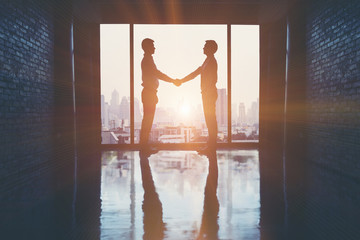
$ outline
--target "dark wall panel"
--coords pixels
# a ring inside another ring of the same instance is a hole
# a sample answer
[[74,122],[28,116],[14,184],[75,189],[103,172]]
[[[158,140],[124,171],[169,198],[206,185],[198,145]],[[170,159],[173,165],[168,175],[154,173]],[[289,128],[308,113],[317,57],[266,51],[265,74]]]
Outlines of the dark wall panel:
[[[52,7],[41,1],[18,1],[2,1],[0,13],[0,119],[0,208],[1,212],[0,229],[6,229],[13,223],[21,224],[28,223],[28,229],[21,232],[14,232],[20,235],[28,235],[27,230],[39,228],[41,225],[44,229],[49,228],[49,210],[52,206],[48,206],[43,202],[53,195],[53,172],[54,168],[53,153],[54,96],[53,57],[54,29],[51,12]],[[42,204],[42,210],[34,211]],[[33,220],[29,221],[32,214]]]
[[[313,222],[308,223],[310,227],[315,222],[321,223],[321,219],[327,219],[331,224],[312,227],[314,233],[318,235],[318,239],[339,239],[339,235],[343,239],[356,239],[360,235],[358,227],[350,220],[356,218],[360,212],[359,206],[360,196],[360,96],[360,2],[355,0],[343,1],[333,0],[329,1],[309,1],[306,36],[307,94],[308,150],[307,154],[309,179],[308,185],[309,213]],[[318,227],[324,230],[318,232]]]

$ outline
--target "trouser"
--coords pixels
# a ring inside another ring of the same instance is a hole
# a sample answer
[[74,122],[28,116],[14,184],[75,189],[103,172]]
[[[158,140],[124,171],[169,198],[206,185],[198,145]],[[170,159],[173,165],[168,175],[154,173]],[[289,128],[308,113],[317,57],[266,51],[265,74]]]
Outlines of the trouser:
[[158,99],[156,93],[156,91],[151,90],[143,89],[142,94],[143,112],[143,116],[140,134],[140,144],[143,148],[144,147],[148,144],[149,137],[152,126],[156,108],[156,103],[157,105]]
[[217,94],[217,90],[206,93],[202,93],[203,108],[204,112],[205,120],[208,130],[208,135],[209,133],[208,139],[208,143],[209,147],[212,147],[216,145],[218,129],[217,125],[216,114],[216,101],[218,96]]

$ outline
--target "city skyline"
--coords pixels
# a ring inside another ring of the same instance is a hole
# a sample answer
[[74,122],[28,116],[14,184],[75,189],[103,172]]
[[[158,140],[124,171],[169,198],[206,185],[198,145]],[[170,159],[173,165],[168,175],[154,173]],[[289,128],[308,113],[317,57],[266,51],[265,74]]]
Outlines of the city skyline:
[[[259,99],[255,100],[257,101],[252,101],[251,106],[246,106],[246,104],[242,102],[238,103],[232,103],[232,121],[239,122],[245,122],[246,116],[249,116],[249,112],[254,107],[254,103],[258,109],[259,103]],[[130,119],[130,96],[118,96],[117,99],[118,100],[110,98],[108,102],[103,94],[101,97],[101,102],[108,105],[110,107],[116,103],[120,107],[119,112],[119,116],[123,116],[123,119]],[[173,107],[165,107],[157,106],[155,111],[163,111],[174,112],[178,112],[178,114],[182,114],[191,115],[193,110],[199,111],[199,106],[202,112],[202,104],[192,105],[187,109],[180,108],[183,107],[180,100],[177,105]],[[217,120],[220,125],[226,123],[227,123],[227,94],[224,94],[222,98],[223,103],[220,103],[221,97],[217,99]],[[135,111],[135,122],[141,122],[142,117],[138,117],[142,114],[142,104],[140,104],[139,99],[135,97],[134,99],[135,103],[134,105]],[[126,99],[128,105],[125,110],[121,107],[123,103],[124,99]],[[258,110],[252,118],[258,118]],[[225,89],[218,89],[219,95],[223,90],[223,93]],[[226,115],[223,118],[219,117],[221,115]],[[156,122],[156,115],[153,122]],[[221,110],[219,106],[223,106]],[[114,91],[118,92],[115,88]],[[102,112],[104,111],[102,107]]]
[[[190,108],[186,115],[179,109],[157,107],[155,113],[153,125],[150,135],[150,142],[176,143],[187,142],[202,142],[206,141],[208,134],[208,130],[206,126],[202,108],[199,104],[193,112]],[[105,97],[101,94],[101,111],[102,133],[102,144],[109,144],[130,143],[130,98],[125,96],[120,97],[118,92],[115,89],[109,102],[105,102]],[[250,108],[246,109],[244,103],[240,103],[239,105],[233,104],[232,109],[238,109],[232,115],[231,128],[232,136],[232,141],[257,140],[259,132],[259,101],[253,102]],[[219,128],[218,131],[218,141],[223,142],[227,142],[228,128],[227,117],[227,97],[225,89],[219,89],[218,92],[219,97],[216,106],[216,116]],[[138,144],[142,115],[141,104],[136,97],[134,100],[134,141]]]
[[[188,109],[186,114],[180,109],[157,107],[150,136],[150,142],[176,143],[187,142],[205,142],[208,135],[208,131],[205,122],[202,106],[200,104],[195,107]],[[102,143],[109,144],[130,143],[130,127],[131,123],[130,118],[130,97],[123,96],[120,98],[119,94],[115,89],[109,102],[105,102],[105,97],[101,94],[101,111],[102,133]],[[232,141],[252,140],[256,140],[258,135],[259,117],[259,100],[252,102],[252,106],[246,109],[244,103],[233,104],[232,109],[236,110],[232,113],[231,130],[233,136]],[[227,97],[225,89],[218,89],[218,93],[219,97],[216,104],[216,113],[218,125],[218,141],[222,142],[227,141],[228,130],[227,113]],[[135,133],[134,137],[135,143],[138,143],[142,116],[141,104],[136,97],[134,100],[134,127]]]

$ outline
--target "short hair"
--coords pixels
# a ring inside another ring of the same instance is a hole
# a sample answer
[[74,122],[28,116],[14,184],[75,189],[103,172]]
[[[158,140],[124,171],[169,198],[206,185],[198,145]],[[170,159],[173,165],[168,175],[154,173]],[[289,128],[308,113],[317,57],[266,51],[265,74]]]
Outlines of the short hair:
[[213,54],[217,51],[218,47],[217,43],[213,40],[206,40],[206,44],[208,44],[209,48],[209,49]]
[[155,40],[149,39],[151,38],[147,38],[143,39],[143,40],[141,45],[143,50],[146,51],[148,50],[151,45],[152,47],[152,45],[154,41]]

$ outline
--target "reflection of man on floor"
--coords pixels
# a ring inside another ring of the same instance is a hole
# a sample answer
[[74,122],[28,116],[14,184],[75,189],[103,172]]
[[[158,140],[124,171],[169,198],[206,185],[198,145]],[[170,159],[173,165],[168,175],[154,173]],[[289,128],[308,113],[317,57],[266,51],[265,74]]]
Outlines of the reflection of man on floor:
[[159,79],[168,82],[174,83],[174,79],[171,78],[158,70],[155,64],[152,56],[155,52],[154,41],[151,39],[147,38],[142,41],[142,48],[144,52],[144,56],[141,63],[142,75],[142,84],[143,88],[141,98],[142,96],[143,110],[144,114],[143,117],[140,135],[140,141],[141,149],[143,153],[147,153],[151,154],[154,150],[149,149],[148,142],[150,133],[158,100],[157,93],[157,89],[159,85]]
[[143,152],[140,152],[140,165],[141,169],[142,185],[144,190],[144,194],[142,207],[143,213],[143,225],[144,229],[143,240],[154,240],[152,239],[160,240],[164,238],[164,233],[166,229],[165,224],[163,220],[163,213],[162,204],[157,193],[152,175],[148,157],[144,156]]
[[216,149],[217,133],[218,131],[216,117],[216,101],[218,96],[217,91],[216,85],[217,81],[217,62],[214,55],[218,48],[217,43],[213,40],[207,40],[203,49],[204,53],[207,57],[202,65],[193,72],[188,75],[174,84],[179,85],[183,83],[193,79],[201,73],[201,89],[204,113],[209,135],[208,140],[208,146],[204,149],[203,149],[198,152],[206,153],[212,149]]
[[204,194],[204,201],[202,219],[199,234],[196,240],[205,239],[218,239],[219,223],[218,224],[219,210],[219,202],[217,197],[218,175],[218,167],[216,151],[213,150],[208,152],[209,166],[208,174],[205,187]]

